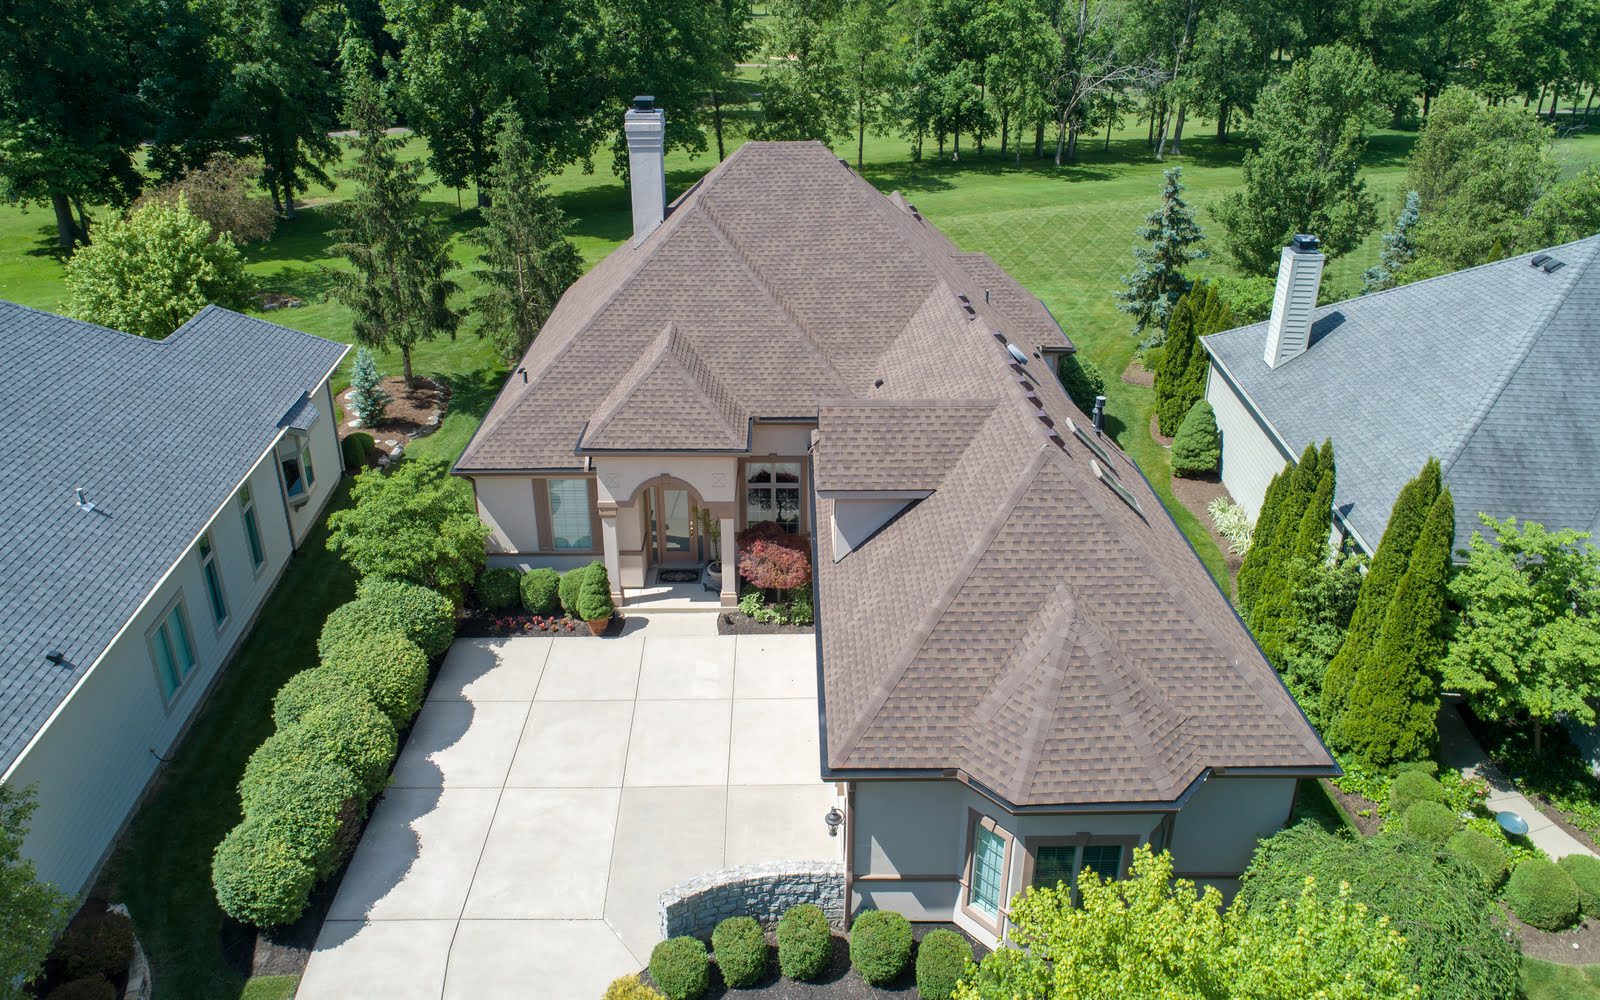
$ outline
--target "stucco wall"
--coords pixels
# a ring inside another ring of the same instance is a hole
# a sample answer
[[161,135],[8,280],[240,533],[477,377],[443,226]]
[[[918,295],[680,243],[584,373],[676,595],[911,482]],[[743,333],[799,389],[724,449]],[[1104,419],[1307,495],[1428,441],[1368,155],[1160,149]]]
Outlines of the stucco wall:
[[689,483],[706,503],[729,502],[738,499],[737,466],[738,456],[661,455],[657,456],[609,456],[597,459],[594,464],[598,479],[598,495],[601,502],[610,500],[620,504],[628,504],[640,485],[659,476],[667,475]]
[[1175,870],[1182,875],[1236,876],[1247,867],[1259,839],[1272,835],[1284,825],[1292,805],[1296,780],[1291,778],[1239,778],[1213,777],[1202,784],[1175,818],[1171,848]]
[[1268,433],[1224,376],[1213,366],[1209,373],[1206,397],[1215,411],[1222,444],[1222,480],[1234,500],[1247,510],[1252,520],[1258,515],[1270,480],[1282,470],[1289,457],[1282,453]]
[[491,529],[486,548],[489,554],[534,552],[538,549],[537,520],[532,477],[504,476],[479,476],[472,479],[480,519]]
[[[253,570],[237,491],[208,523],[229,614],[220,628],[214,625],[198,552],[191,546],[4,778],[9,785],[37,785],[37,805],[22,853],[34,861],[41,877],[74,894],[85,890],[160,764],[157,757],[169,754],[288,563],[291,554],[290,523],[313,525],[341,478],[335,424],[329,412],[312,427],[316,481],[301,513],[290,515],[281,490],[274,450],[247,476],[253,495],[265,563]],[[164,702],[146,636],[180,593],[187,613],[197,663],[168,702]]]
[[811,431],[815,429],[816,424],[765,424],[757,422],[752,438],[751,457],[775,456],[790,457],[806,455],[809,451]]

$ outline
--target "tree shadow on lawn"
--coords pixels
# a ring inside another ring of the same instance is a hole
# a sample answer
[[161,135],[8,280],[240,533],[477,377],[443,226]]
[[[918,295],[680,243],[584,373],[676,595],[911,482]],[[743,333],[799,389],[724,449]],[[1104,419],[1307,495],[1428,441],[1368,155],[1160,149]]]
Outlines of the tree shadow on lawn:
[[290,265],[262,277],[258,282],[259,291],[280,293],[298,297],[308,304],[322,301],[330,295],[337,281],[337,272],[332,268],[310,265]]
[[443,376],[450,384],[451,393],[449,410],[451,414],[469,415],[479,420],[486,414],[504,384],[507,374],[503,369],[496,367],[487,367],[468,372],[449,373]]
[[52,258],[64,265],[70,256],[60,247],[58,231],[53,223],[38,226],[34,231],[35,237],[29,249],[23,251],[27,256]]

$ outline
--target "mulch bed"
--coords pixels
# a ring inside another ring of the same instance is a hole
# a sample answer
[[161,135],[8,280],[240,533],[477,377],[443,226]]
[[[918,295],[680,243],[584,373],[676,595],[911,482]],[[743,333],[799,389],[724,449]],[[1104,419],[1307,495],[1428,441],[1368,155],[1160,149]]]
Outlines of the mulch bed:
[[1121,375],[1121,381],[1127,384],[1149,388],[1153,388],[1154,382],[1154,374],[1143,367],[1141,361],[1138,357],[1134,357],[1129,363]]
[[263,311],[271,311],[284,308],[296,308],[303,307],[305,303],[300,297],[284,293],[269,291],[264,291],[256,294],[255,298],[257,307]]
[[1175,438],[1162,435],[1159,430],[1159,414],[1152,414],[1149,429],[1150,436],[1159,444],[1164,448],[1170,449]]
[[[564,616],[536,616],[523,611],[493,612],[480,609],[467,609],[458,617],[456,636],[460,638],[481,638],[519,636],[590,637],[592,634],[586,622]],[[614,614],[603,636],[608,637],[620,635],[626,626],[626,619],[621,614]]]
[[[1377,805],[1362,795],[1344,791],[1331,781],[1323,781],[1323,787],[1356,826],[1363,837],[1370,837],[1379,832],[1383,822],[1377,812]],[[1369,814],[1362,815],[1363,811]]]
[[[876,987],[868,984],[851,968],[846,938],[836,935],[833,939],[833,954],[829,967],[816,981],[799,982],[783,978],[779,972],[775,947],[771,953],[768,975],[754,987],[732,990],[724,984],[714,963],[711,970],[711,985],[705,998],[738,997],[761,997],[770,1000],[868,1000],[872,998],[917,996],[914,976],[915,954],[900,978],[888,986]],[[967,935],[952,923],[913,923],[913,937],[917,941],[934,929],[952,929]],[[973,946],[975,959],[981,959],[989,950],[969,937]],[[654,984],[647,970],[640,973],[642,980]]]
[[1565,965],[1587,965],[1600,963],[1600,921],[1585,917],[1576,927],[1557,932],[1547,932],[1524,923],[1502,905],[1507,921],[1521,939],[1524,955],[1545,961]]
[[[1237,577],[1243,558],[1230,551],[1229,541],[1216,530],[1207,508],[1216,497],[1230,497],[1226,488],[1215,473],[1204,477],[1195,478],[1175,476],[1171,477],[1171,489],[1174,496],[1200,521],[1224,556],[1230,580],[1230,593],[1236,591]],[[1156,432],[1152,424],[1152,436]]]
[[758,621],[738,610],[728,610],[719,614],[717,622],[719,635],[761,635],[784,634],[813,634],[815,630],[814,625],[803,625],[781,624]]
[[402,445],[436,430],[448,407],[450,392],[447,384],[418,376],[408,382],[401,375],[383,378],[379,386],[391,397],[382,422],[373,426],[351,427],[352,416],[350,390],[340,395],[338,401],[345,413],[340,428],[341,438],[357,431],[371,434],[381,450],[390,452],[396,444]]

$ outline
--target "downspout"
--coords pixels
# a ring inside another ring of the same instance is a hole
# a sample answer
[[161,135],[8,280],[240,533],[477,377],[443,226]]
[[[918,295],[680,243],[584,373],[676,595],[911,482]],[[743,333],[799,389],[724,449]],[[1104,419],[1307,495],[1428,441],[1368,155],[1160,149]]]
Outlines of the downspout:
[[847,837],[845,848],[845,868],[843,892],[844,928],[848,933],[852,922],[852,905],[854,874],[855,842],[854,827],[854,813],[856,782],[846,781],[846,801],[844,830]]

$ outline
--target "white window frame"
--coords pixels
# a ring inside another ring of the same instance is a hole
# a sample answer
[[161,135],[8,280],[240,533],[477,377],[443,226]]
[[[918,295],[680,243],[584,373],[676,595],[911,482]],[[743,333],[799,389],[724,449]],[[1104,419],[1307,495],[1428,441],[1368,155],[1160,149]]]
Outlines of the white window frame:
[[[299,506],[308,501],[315,487],[316,477],[312,455],[311,441],[309,435],[293,434],[291,438],[294,448],[292,455],[278,458],[286,500],[292,505]],[[291,465],[298,471],[301,487],[298,493],[292,491],[289,472]]]
[[[798,536],[805,536],[808,532],[806,494],[807,466],[803,457],[769,455],[743,459],[739,467],[739,500],[745,528],[766,522],[772,522],[781,525],[777,493],[778,489],[796,489],[798,496],[795,531],[789,533]],[[771,516],[753,517],[750,496],[751,491],[764,491],[771,500]],[[794,483],[780,483],[777,478],[777,465],[794,465],[797,470],[797,477]],[[768,483],[750,483],[753,468],[762,465],[772,466],[771,479]]]
[[223,582],[212,533],[208,528],[200,536],[196,543],[196,550],[205,586],[208,606],[212,613],[214,627],[219,631],[225,627],[231,616],[230,605]]
[[268,562],[264,542],[261,536],[259,520],[250,483],[246,482],[241,487],[239,495],[241,521],[245,535],[247,554],[251,561],[253,573],[259,575]]
[[[156,621],[146,633],[147,647],[150,654],[152,668],[164,705],[169,708],[177,701],[189,677],[193,676],[198,663],[198,655],[194,647],[194,634],[181,590],[163,609]],[[162,658],[158,651],[158,641],[162,641],[171,661],[174,682],[169,691],[162,664]],[[187,655],[187,665],[183,664],[170,626],[175,621],[180,629]]]

